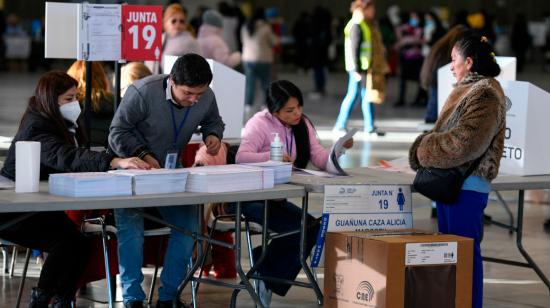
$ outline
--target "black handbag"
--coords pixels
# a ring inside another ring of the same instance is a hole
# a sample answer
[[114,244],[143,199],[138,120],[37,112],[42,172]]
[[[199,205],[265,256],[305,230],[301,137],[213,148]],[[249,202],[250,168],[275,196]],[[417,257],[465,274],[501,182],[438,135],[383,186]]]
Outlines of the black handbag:
[[418,168],[413,184],[414,189],[431,200],[448,204],[452,204],[456,202],[461,191],[463,184],[466,179],[477,167],[489,149],[487,149],[483,154],[472,163],[464,174],[458,167],[445,169],[440,168],[424,167]]

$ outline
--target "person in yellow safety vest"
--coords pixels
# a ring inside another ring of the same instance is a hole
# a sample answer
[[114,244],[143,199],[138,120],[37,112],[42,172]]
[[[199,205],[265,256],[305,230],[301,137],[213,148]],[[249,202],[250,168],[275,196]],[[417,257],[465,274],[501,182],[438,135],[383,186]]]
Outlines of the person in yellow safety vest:
[[354,0],[351,5],[352,17],[344,29],[345,41],[345,68],[349,75],[349,80],[347,93],[342,102],[339,114],[332,132],[339,133],[347,130],[347,123],[351,112],[359,95],[362,101],[362,108],[364,120],[364,129],[365,133],[375,133],[373,104],[369,100],[366,91],[365,83],[367,78],[367,71],[371,70],[373,55],[373,30],[368,22],[374,20],[375,10],[374,0]]

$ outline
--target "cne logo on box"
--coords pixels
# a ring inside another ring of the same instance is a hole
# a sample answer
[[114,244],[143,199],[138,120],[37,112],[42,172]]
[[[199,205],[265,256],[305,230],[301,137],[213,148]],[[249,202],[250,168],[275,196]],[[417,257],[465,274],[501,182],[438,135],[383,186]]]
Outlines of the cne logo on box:
[[372,285],[367,281],[362,281],[358,286],[356,289],[356,299],[363,302],[369,302],[373,300],[374,293],[374,289]]

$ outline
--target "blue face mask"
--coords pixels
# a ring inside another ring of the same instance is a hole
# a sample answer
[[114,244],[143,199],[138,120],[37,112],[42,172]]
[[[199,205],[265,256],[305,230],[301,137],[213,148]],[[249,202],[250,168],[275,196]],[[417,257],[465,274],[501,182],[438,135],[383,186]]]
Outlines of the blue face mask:
[[428,28],[435,28],[435,23],[431,20],[427,20],[425,24],[425,27]]
[[410,18],[409,23],[409,25],[413,27],[417,27],[419,23],[418,20],[419,19],[414,18]]

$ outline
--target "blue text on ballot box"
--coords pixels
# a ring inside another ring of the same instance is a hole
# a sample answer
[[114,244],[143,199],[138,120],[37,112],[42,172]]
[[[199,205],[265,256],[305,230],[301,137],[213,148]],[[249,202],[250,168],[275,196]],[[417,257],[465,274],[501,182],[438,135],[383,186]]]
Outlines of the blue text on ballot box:
[[322,267],[323,254],[326,232],[377,230],[385,230],[408,229],[413,228],[412,203],[412,198],[410,186],[404,185],[326,185],[324,191],[324,203],[321,226],[317,239],[316,247],[312,255],[312,267]]

